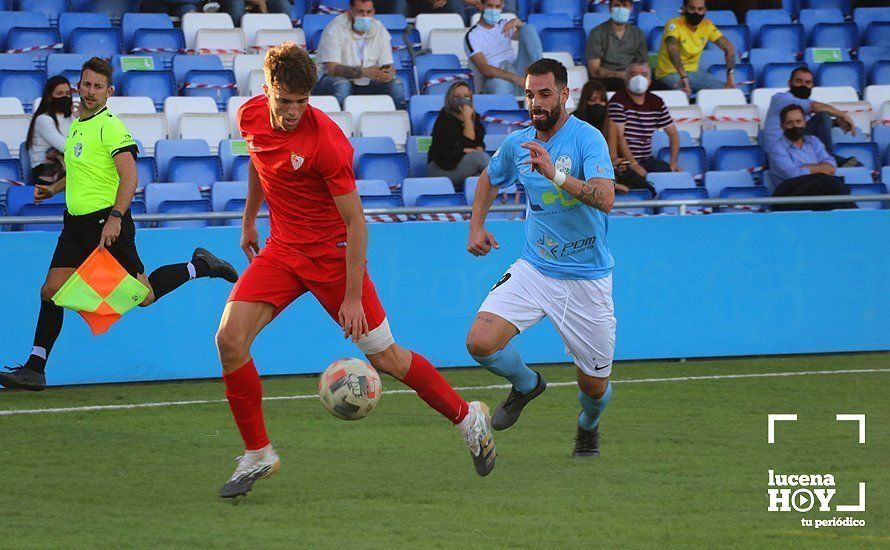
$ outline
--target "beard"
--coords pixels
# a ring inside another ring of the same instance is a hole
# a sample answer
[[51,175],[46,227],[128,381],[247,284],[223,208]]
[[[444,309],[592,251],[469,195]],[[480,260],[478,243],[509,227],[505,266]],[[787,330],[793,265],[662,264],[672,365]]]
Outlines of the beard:
[[545,119],[538,121],[533,121],[533,126],[540,131],[547,131],[555,126],[562,114],[562,109],[561,105],[557,103],[555,107],[548,113],[540,109],[536,109],[530,112],[530,115],[541,114],[545,114]]

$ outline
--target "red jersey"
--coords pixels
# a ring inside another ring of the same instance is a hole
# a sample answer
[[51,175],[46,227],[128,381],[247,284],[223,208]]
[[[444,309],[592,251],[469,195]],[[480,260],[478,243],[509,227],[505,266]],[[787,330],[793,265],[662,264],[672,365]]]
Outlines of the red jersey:
[[332,197],[346,194],[356,189],[354,172],[352,168],[353,148],[339,127],[323,112],[308,105],[295,129],[292,133],[275,129],[271,126],[268,99],[264,94],[248,100],[239,110],[237,116],[238,125],[247,144],[251,160],[258,173],[265,198],[270,210],[271,232],[267,244],[280,245],[306,256],[345,256],[346,227]]

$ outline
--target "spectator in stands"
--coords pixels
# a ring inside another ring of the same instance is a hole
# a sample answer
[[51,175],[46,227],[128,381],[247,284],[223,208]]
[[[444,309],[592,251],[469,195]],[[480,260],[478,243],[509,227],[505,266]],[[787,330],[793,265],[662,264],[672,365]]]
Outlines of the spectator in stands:
[[[649,172],[659,172],[682,171],[677,161],[679,153],[679,133],[666,106],[660,97],[650,92],[651,74],[648,63],[633,63],[627,70],[626,88],[614,94],[609,103],[609,115],[617,130],[620,164],[616,167],[616,183],[623,185],[630,189],[645,188],[655,194],[655,190],[646,178]],[[665,162],[652,155],[652,136],[658,129],[664,129],[669,138],[670,154],[670,162]]]
[[379,8],[380,13],[394,13],[401,14],[407,18],[412,18],[423,13],[455,13],[459,15],[464,19],[464,23],[467,24],[469,15],[467,11],[467,7],[474,7],[478,8],[482,3],[478,0],[378,0]]
[[230,15],[236,27],[240,25],[241,19],[245,12],[260,13],[279,13],[290,14],[293,5],[290,0],[218,0],[220,10]]
[[375,11],[373,0],[350,0],[350,10],[334,18],[324,30],[319,46],[316,60],[323,75],[312,93],[323,95],[334,95],[342,105],[348,95],[386,94],[391,96],[397,109],[405,108],[405,91],[401,81],[396,78],[390,34],[382,24],[374,18]]
[[610,0],[610,13],[611,19],[592,29],[587,40],[586,51],[587,66],[590,77],[598,79],[604,84],[607,90],[616,91],[624,88],[626,71],[631,63],[648,61],[648,53],[645,36],[639,28],[628,23],[633,7],[633,0]]
[[437,118],[432,131],[432,142],[429,152],[429,161],[427,167],[427,176],[444,176],[450,178],[458,192],[462,192],[465,177],[479,176],[488,165],[490,158],[484,149],[485,129],[473,106],[473,95],[469,86],[464,82],[456,82],[449,87],[445,96],[444,105]]
[[[618,130],[609,117],[607,91],[603,84],[597,80],[589,80],[582,88],[578,104],[572,115],[587,122],[599,130],[606,140],[609,150],[612,163],[614,167],[620,164],[618,141]],[[625,194],[629,189],[624,185],[616,183],[616,190]]]
[[62,76],[55,76],[47,80],[39,106],[35,109],[26,138],[26,146],[30,157],[32,180],[35,183],[53,184],[65,175],[65,167],[63,158],[68,131],[72,121],[72,105],[71,88],[67,79]]
[[191,12],[200,11],[202,2],[201,0],[143,0],[140,4],[140,11],[145,12],[152,12],[167,13],[168,15],[180,17]]
[[850,115],[827,104],[814,101],[809,99],[814,85],[813,73],[808,68],[802,67],[792,70],[788,84],[790,91],[773,94],[767,114],[762,137],[764,146],[768,149],[777,141],[782,139],[783,129],[779,114],[789,105],[799,105],[805,112],[812,114],[806,124],[806,133],[816,137],[824,144],[827,150],[831,150],[832,146],[831,128],[835,125],[840,127],[846,132],[851,132],[855,135],[856,128]]
[[[778,197],[797,196],[846,195],[850,193],[842,178],[834,176],[836,169],[836,162],[819,139],[806,133],[805,111],[800,105],[791,104],[784,107],[779,114],[784,135],[767,150],[769,159],[770,171],[773,182],[777,184],[774,195]],[[772,210],[799,210],[804,209],[825,210],[850,207],[854,203],[830,203],[814,205],[773,205]]]
[[[478,23],[471,28],[465,39],[465,47],[473,69],[476,89],[487,93],[517,95],[523,95],[525,86],[525,70],[528,65],[543,57],[542,45],[536,29],[517,19],[506,20],[501,18],[503,0],[483,0],[483,14]],[[510,42],[514,39],[519,40],[519,53],[515,53]]]
[[[706,11],[705,0],[683,0],[683,15],[669,20],[665,27],[656,68],[656,77],[662,85],[670,89],[679,88],[687,94],[703,89],[734,88],[735,49],[728,39],[721,33],[713,22],[705,17]],[[698,68],[701,55],[708,42],[713,42],[725,52],[726,76],[725,83],[707,72]]]

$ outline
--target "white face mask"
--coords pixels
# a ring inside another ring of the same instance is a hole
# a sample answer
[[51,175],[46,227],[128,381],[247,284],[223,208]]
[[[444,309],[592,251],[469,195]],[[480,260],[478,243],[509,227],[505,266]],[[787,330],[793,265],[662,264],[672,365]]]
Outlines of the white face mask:
[[642,94],[646,92],[649,86],[649,80],[643,75],[636,75],[629,80],[628,86],[629,90],[633,93],[638,94]]

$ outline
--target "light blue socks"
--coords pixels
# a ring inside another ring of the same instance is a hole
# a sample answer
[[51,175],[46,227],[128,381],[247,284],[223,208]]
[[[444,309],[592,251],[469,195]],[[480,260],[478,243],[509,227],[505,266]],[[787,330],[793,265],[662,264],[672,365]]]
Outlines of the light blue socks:
[[538,382],[538,375],[523,362],[519,353],[509,342],[503,349],[491,355],[485,357],[473,356],[474,360],[491,372],[509,380],[516,389],[523,393],[528,393],[535,389]]
[[582,392],[579,392],[579,399],[582,409],[578,422],[579,426],[587,431],[592,430],[598,425],[600,418],[608,403],[611,397],[612,391],[611,383],[608,383],[605,391],[599,399],[595,399]]

